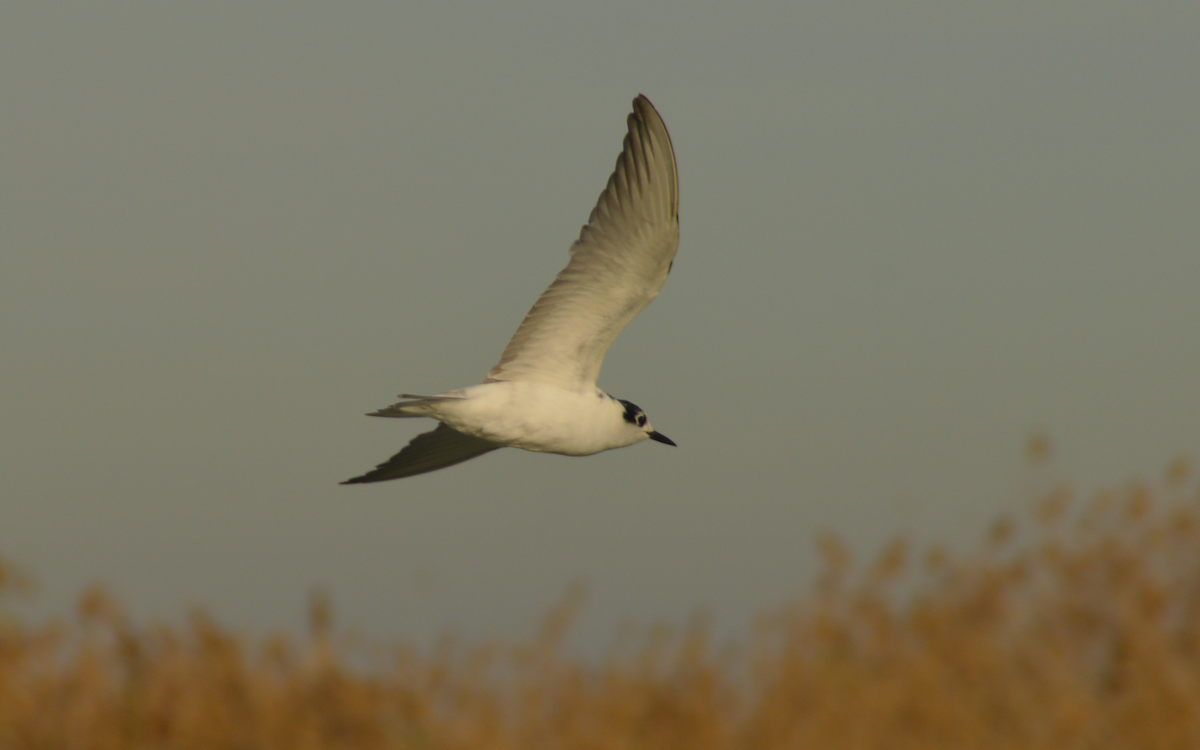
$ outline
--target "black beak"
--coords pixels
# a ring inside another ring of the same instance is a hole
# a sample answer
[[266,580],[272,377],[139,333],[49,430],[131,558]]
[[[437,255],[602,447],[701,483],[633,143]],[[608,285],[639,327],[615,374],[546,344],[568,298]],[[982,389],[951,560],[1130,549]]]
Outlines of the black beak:
[[658,442],[677,447],[675,443],[671,439],[656,431],[649,432],[649,438]]

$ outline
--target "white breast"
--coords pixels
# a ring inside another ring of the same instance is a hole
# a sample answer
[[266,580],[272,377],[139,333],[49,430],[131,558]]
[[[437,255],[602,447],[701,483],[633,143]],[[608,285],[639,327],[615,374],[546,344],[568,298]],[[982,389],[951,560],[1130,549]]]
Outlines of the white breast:
[[436,406],[437,418],[459,431],[507,446],[533,451],[578,456],[588,455],[638,442],[642,439],[638,433],[627,429],[622,416],[623,407],[594,387],[585,392],[569,390],[541,383],[517,382],[494,382],[466,388],[461,391],[462,398],[445,401]]

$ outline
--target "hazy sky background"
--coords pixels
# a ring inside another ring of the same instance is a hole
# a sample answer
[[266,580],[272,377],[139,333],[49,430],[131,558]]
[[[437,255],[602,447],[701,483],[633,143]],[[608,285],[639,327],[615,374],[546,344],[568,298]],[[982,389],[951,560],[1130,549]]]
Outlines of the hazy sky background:
[[[106,580],[141,618],[174,618],[201,602],[224,622],[252,632],[300,624],[311,586],[330,589],[343,622],[379,636],[423,639],[447,624],[471,635],[524,635],[572,580],[587,579],[593,593],[579,637],[603,640],[620,620],[674,619],[705,606],[728,633],[811,584],[816,533],[832,528],[866,552],[901,531],[970,548],[995,515],[1024,507],[1031,478],[1021,450],[1031,430],[1046,429],[1059,447],[1054,471],[1085,489],[1159,474],[1173,456],[1200,453],[1200,12],[1197,2],[930,2],[495,4],[160,2],[5,3],[0,18],[0,551],[39,576],[43,611],[65,612],[85,581]],[[384,460],[429,424],[364,418],[400,392],[430,393],[479,382],[539,292],[554,278],[614,165],[634,95],[648,94],[671,130],[680,168],[682,242],[669,284],[610,350],[599,385],[642,406],[679,449],[649,443],[580,460],[504,450],[443,472],[361,488],[336,485]]]

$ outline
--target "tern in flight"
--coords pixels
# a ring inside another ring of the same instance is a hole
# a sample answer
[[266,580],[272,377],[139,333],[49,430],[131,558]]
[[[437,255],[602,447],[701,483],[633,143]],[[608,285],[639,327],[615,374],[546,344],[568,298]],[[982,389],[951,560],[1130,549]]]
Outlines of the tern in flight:
[[618,334],[658,293],[668,276],[679,242],[677,169],[671,141],[661,117],[646,97],[639,95],[627,120],[628,131],[615,168],[571,251],[570,261],[532,307],[483,383],[431,396],[400,395],[402,401],[368,415],[393,418],[428,417],[441,422],[434,430],[420,434],[389,460],[343,484],[370,483],[412,476],[454,465],[504,446],[581,457],[651,439],[674,447],[673,441],[653,429],[644,411],[631,402],[614,398],[595,386],[604,356]]

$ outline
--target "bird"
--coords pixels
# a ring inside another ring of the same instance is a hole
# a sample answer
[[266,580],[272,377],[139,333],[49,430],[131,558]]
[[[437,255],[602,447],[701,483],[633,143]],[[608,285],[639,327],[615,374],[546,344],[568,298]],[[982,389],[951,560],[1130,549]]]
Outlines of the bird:
[[583,457],[649,440],[672,446],[677,444],[651,426],[645,411],[630,401],[614,398],[596,386],[605,354],[623,328],[658,295],[671,269],[679,243],[679,193],[677,168],[671,139],[659,113],[644,95],[637,95],[627,119],[627,132],[614,170],[571,250],[569,262],[534,304],[481,384],[429,396],[400,394],[401,401],[367,416],[395,418],[429,417],[439,421],[439,426],[412,439],[403,449],[374,469],[340,484],[372,483],[413,476],[452,466],[503,447]]

